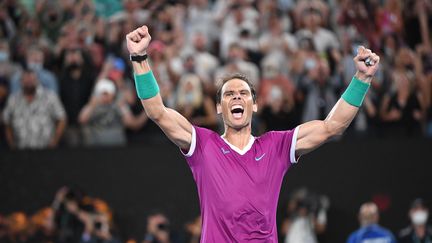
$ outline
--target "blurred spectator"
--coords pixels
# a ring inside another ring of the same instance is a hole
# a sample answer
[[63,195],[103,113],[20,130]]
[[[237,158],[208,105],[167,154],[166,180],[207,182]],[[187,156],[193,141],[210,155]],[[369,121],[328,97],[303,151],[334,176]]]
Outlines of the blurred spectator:
[[202,220],[201,216],[197,216],[193,221],[186,223],[185,228],[186,233],[186,237],[184,241],[186,243],[199,243],[200,241],[202,226]]
[[403,243],[412,243],[421,242],[423,243],[432,242],[432,228],[429,226],[427,224],[429,210],[425,203],[423,199],[418,198],[413,201],[410,208],[409,212],[409,216],[411,221],[411,225],[404,229],[400,231],[399,235],[398,242]]
[[82,203],[81,208],[77,214],[78,218],[84,225],[84,231],[81,237],[80,243],[121,243],[114,234],[112,222],[112,216],[107,204],[103,201],[99,199],[95,199],[88,197],[84,197]]
[[173,235],[172,230],[170,226],[170,222],[167,216],[160,212],[156,211],[152,213],[147,217],[147,230],[143,240],[141,243],[170,243],[175,242],[176,238]]
[[297,41],[295,37],[291,34],[285,31],[284,30],[282,24],[283,24],[280,18],[276,15],[272,15],[269,19],[268,28],[269,30],[261,35],[259,39],[260,51],[265,55],[275,55],[279,58],[278,61],[282,63],[287,61],[286,56],[289,56],[297,50]]
[[14,212],[6,217],[4,220],[4,224],[6,228],[6,234],[3,241],[1,242],[10,243],[23,243],[27,242],[28,238],[27,229],[28,229],[29,221],[27,215],[23,212]]
[[327,211],[330,205],[329,199],[326,196],[313,193],[305,189],[300,189],[294,192],[288,204],[286,214],[286,218],[283,220],[280,231],[283,237],[285,235],[284,242],[287,243],[311,243],[318,242],[318,238],[325,233],[327,222]]
[[415,49],[419,44],[423,44],[430,45],[430,24],[432,20],[432,5],[431,1],[423,0],[405,0],[404,3],[403,13],[404,27],[404,38],[406,42],[410,48]]
[[28,242],[41,243],[50,243],[55,242],[56,236],[55,226],[54,221],[54,212],[52,208],[48,207],[39,210],[30,218],[29,237]]
[[[35,46],[31,46],[26,52],[25,66],[35,72],[39,81],[41,86],[58,94],[59,91],[58,86],[58,82],[56,76],[50,71],[44,68],[44,52],[39,48]],[[11,94],[17,93],[21,88],[20,82],[22,73],[20,72],[13,76],[11,80]]]
[[416,73],[416,58],[414,53],[410,50],[406,48],[403,48],[398,51],[395,62],[395,66],[391,75],[393,84],[384,96],[381,104],[380,111],[381,118],[385,123],[385,134],[389,136],[400,136],[404,137],[409,136],[420,136],[422,133],[422,122],[424,118],[425,107],[424,96],[421,91],[421,82],[420,77]]
[[12,77],[18,73],[20,69],[19,65],[15,64],[12,60],[12,55],[11,51],[10,46],[6,39],[0,39],[0,78],[2,78],[6,79],[9,83]]
[[262,65],[263,67],[263,80],[262,78],[258,98],[258,105],[261,107],[259,111],[261,119],[264,123],[267,130],[285,130],[293,128],[298,124],[300,119],[298,110],[296,110],[295,91],[295,87],[292,81],[285,75],[281,71],[281,65],[278,60],[267,56]]
[[330,68],[327,60],[323,59],[317,60],[311,59],[307,59],[305,63],[307,70],[307,75],[300,84],[300,89],[304,90],[305,94],[305,102],[302,117],[302,122],[318,119],[325,119],[336,102],[337,100],[337,95],[336,91],[341,84],[339,78],[331,78]]
[[79,242],[80,237],[84,227],[83,223],[79,221],[77,215],[79,208],[79,204],[83,197],[83,193],[79,190],[71,188],[65,187],[61,187],[56,193],[52,206],[54,213],[54,221],[56,226],[57,234],[57,241],[60,243],[74,243]]
[[57,95],[51,91],[46,89],[40,85],[35,72],[31,70],[24,70],[21,79],[21,90],[9,97],[3,114],[6,127],[6,137],[10,148],[17,148],[22,149],[29,148],[33,149],[42,148],[52,148],[57,146],[65,128],[66,124],[66,118],[65,111]]
[[212,79],[215,71],[219,65],[219,61],[217,57],[212,54],[208,51],[209,47],[208,40],[204,34],[200,33],[195,33],[192,37],[193,46],[188,48],[190,49],[189,51],[187,47],[183,55],[187,57],[193,57],[194,61],[193,69],[188,71],[196,72],[196,73],[200,78],[207,85],[213,85],[213,81]]
[[375,203],[370,202],[362,204],[360,208],[358,218],[361,227],[350,235],[346,243],[378,242],[396,243],[395,237],[393,235],[390,231],[378,225],[379,215],[378,208]]
[[102,146],[123,145],[127,145],[125,130],[124,128],[139,129],[148,119],[144,112],[137,117],[135,117],[123,100],[116,100],[116,88],[113,82],[107,79],[103,79],[98,81],[95,87],[94,92],[88,103],[84,106],[79,115],[79,121],[84,127],[84,144],[90,146]]
[[335,34],[331,31],[327,29],[322,27],[324,20],[324,13],[319,9],[314,7],[310,7],[303,10],[301,16],[302,28],[297,31],[296,34],[297,38],[300,39],[306,37],[310,38],[313,40],[315,48],[318,53],[324,53],[328,49],[339,48],[339,42]]
[[215,80],[219,80],[220,78],[224,76],[228,73],[241,73],[247,76],[253,85],[257,88],[259,87],[259,81],[260,73],[257,65],[253,63],[248,61],[248,57],[245,49],[241,47],[238,43],[233,43],[230,47],[226,64],[218,69],[215,73]]
[[211,129],[216,130],[217,124],[215,104],[212,99],[203,90],[202,83],[198,76],[194,74],[186,74],[181,77],[178,85],[178,89],[176,95],[176,110],[180,112],[185,118],[195,125],[202,126]]
[[90,98],[95,78],[94,72],[92,69],[92,65],[88,57],[82,49],[78,48],[74,48],[72,49],[65,49],[61,59],[62,65],[60,77],[60,92],[61,100],[64,105],[68,119],[68,126],[65,132],[65,143],[70,146],[75,146],[83,144],[82,132],[78,122],[78,117],[81,110]]

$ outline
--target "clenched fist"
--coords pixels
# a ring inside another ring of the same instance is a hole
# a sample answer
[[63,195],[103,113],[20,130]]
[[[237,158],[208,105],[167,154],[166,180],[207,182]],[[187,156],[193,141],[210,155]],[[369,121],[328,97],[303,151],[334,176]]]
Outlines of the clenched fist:
[[148,47],[151,40],[151,37],[148,31],[148,27],[144,25],[138,28],[126,35],[127,46],[128,52],[129,50],[130,55],[141,55],[145,54],[147,47]]
[[366,82],[371,82],[372,78],[378,69],[380,59],[378,55],[374,53],[369,49],[367,49],[360,45],[357,51],[357,55],[354,58],[355,65],[358,72],[354,75],[359,79]]

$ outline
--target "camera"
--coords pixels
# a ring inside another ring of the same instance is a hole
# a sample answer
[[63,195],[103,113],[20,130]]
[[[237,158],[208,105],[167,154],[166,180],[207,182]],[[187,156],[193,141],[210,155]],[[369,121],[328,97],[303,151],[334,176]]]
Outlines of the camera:
[[166,223],[159,223],[161,224],[157,224],[159,225],[157,226],[159,230],[168,231],[169,229],[169,225]]

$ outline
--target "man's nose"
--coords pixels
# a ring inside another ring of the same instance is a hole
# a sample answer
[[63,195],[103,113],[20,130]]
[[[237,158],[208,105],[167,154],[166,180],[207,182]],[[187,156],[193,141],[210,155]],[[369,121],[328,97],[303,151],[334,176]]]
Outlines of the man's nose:
[[240,99],[241,97],[242,96],[238,93],[236,93],[235,95],[234,93],[233,99]]

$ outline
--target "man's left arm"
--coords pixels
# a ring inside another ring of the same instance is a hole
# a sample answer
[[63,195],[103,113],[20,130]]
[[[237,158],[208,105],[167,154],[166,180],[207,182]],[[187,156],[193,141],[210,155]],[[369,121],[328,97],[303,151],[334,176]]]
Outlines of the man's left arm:
[[[369,87],[373,77],[378,68],[379,62],[379,57],[374,53],[372,51],[361,46],[358,50],[358,54],[354,59],[357,71],[350,85],[342,96],[332,109],[325,120],[317,120],[304,123],[299,126],[296,145],[296,156],[298,157],[312,151],[333,137],[340,135],[344,132],[356,115]],[[365,64],[367,59],[371,60],[371,64],[367,65]]]
[[64,132],[67,124],[67,119],[65,110],[60,100],[57,95],[53,92],[48,96],[53,100],[51,100],[50,105],[51,112],[53,117],[56,121],[56,125],[54,133],[49,145],[50,148],[54,148],[57,147]]

